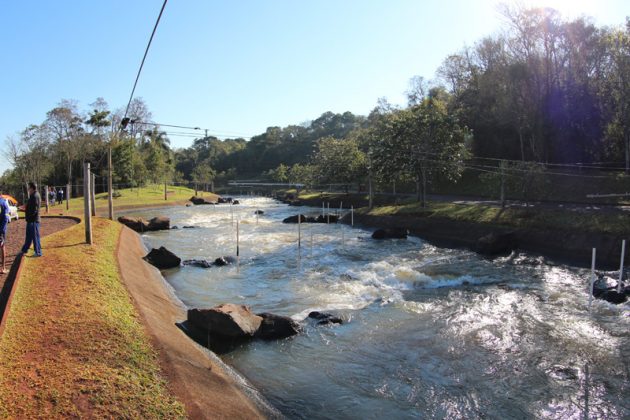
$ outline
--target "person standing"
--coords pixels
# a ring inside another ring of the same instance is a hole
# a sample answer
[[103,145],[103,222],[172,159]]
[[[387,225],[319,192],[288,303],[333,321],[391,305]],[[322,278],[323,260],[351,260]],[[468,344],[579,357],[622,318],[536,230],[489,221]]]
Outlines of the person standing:
[[6,257],[5,250],[6,238],[7,226],[10,219],[10,212],[8,202],[5,198],[0,196],[0,254],[2,258],[2,267],[0,273],[5,274],[6,272]]
[[64,198],[64,192],[62,187],[60,187],[57,192],[57,200],[59,204],[63,204]]
[[32,181],[28,185],[29,198],[26,205],[25,214],[25,218],[27,223],[26,230],[26,235],[25,242],[21,250],[22,253],[27,253],[32,243],[33,244],[35,253],[33,257],[41,257],[42,253],[40,239],[40,231],[39,233],[41,217],[40,217],[41,197],[37,190],[37,186]]

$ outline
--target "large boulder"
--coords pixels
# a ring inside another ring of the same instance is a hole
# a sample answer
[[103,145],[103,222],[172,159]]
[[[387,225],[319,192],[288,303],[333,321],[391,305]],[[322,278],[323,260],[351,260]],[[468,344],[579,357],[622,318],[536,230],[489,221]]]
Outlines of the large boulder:
[[300,215],[296,215],[285,218],[282,222],[282,223],[286,223],[297,224],[298,222],[302,223],[306,223],[307,221],[307,217],[302,214],[298,214]]
[[256,338],[267,339],[269,340],[286,338],[297,334],[302,330],[299,324],[289,317],[277,315],[269,313],[261,313],[257,315],[263,319],[258,330],[255,335]]
[[[189,200],[190,201],[195,205],[209,205],[216,204],[215,202],[205,198],[201,197],[192,196]],[[219,197],[219,203],[221,199]]]
[[406,239],[408,235],[407,229],[401,228],[392,228],[390,229],[378,229],[372,233],[372,238],[379,240],[386,239]]
[[264,211],[262,210],[256,210],[254,213],[254,214],[259,215],[263,215],[264,213]]
[[143,259],[159,269],[166,269],[170,268],[179,267],[181,263],[181,259],[173,253],[162,246],[158,249],[153,248]]
[[493,232],[478,239],[475,246],[475,251],[480,254],[491,256],[493,255],[510,254],[517,246],[516,234],[514,232],[504,233],[495,233]]
[[144,232],[148,230],[148,224],[143,218],[137,217],[122,216],[118,218],[118,221],[133,230],[137,232]]
[[239,200],[233,200],[232,204],[234,205],[238,205],[240,204]]
[[203,330],[209,334],[234,338],[240,338],[253,337],[258,330],[263,320],[263,318],[251,312],[250,308],[244,305],[224,304],[210,309],[190,309],[187,313],[187,320],[196,327]]
[[170,218],[163,216],[159,216],[151,219],[148,223],[148,227],[150,231],[166,230],[170,229]]

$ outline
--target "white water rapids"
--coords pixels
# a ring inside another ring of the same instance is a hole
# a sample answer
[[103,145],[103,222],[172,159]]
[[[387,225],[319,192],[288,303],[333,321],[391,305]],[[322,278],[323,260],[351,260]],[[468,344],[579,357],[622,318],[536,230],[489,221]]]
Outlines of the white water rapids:
[[[341,316],[347,323],[333,326],[306,325],[305,332],[293,338],[274,342],[254,341],[220,357],[248,378],[274,406],[289,418],[630,418],[630,304],[616,306],[597,300],[589,313],[587,287],[590,271],[553,263],[543,258],[521,253],[490,261],[466,250],[438,248],[412,236],[407,240],[374,241],[370,230],[344,225],[302,224],[301,259],[297,247],[298,225],[280,223],[287,215],[322,212],[319,208],[289,207],[267,198],[237,197],[242,204],[167,208],[137,213],[146,218],[166,214],[180,229],[144,234],[143,238],[150,247],[165,246],[184,259],[211,259],[236,253],[234,220],[240,220],[240,265],[206,269],[183,266],[163,273],[187,307],[210,307],[227,302],[250,305],[254,312],[272,312],[302,321],[311,310],[330,311]],[[255,209],[265,211],[256,222]],[[196,229],[181,229],[189,224]]]

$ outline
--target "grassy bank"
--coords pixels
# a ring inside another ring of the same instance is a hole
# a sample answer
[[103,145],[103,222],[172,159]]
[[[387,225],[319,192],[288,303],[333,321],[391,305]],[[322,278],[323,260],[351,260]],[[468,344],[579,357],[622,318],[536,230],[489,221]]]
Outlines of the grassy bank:
[[[354,202],[356,213],[375,216],[408,216],[424,218],[436,218],[492,225],[498,225],[510,228],[570,231],[612,234],[627,234],[630,230],[630,214],[614,209],[589,210],[581,208],[553,208],[541,206],[525,208],[521,207],[509,207],[502,209],[497,206],[479,203],[429,202],[426,208],[421,207],[420,203],[412,199],[403,200],[395,204],[391,203],[393,197],[381,196],[375,198],[375,206],[371,211],[366,207],[357,208],[367,203],[367,197],[363,194],[324,193],[304,191],[297,197],[302,203],[317,206],[321,205],[322,200],[331,202],[331,209],[343,201],[346,208]],[[295,189],[286,192],[295,194]]]
[[161,373],[156,352],[152,347],[118,272],[115,254],[121,225],[98,218],[94,222],[94,246],[84,245],[84,225],[80,224],[45,238],[43,244],[45,254],[43,258],[24,258],[22,275],[13,302],[4,334],[0,339],[0,417],[19,418],[52,417],[139,418],[180,418],[185,416],[184,408],[171,394]]
[[486,224],[498,225],[512,228],[573,231],[598,233],[625,234],[630,231],[630,215],[621,212],[562,210],[543,208],[528,208],[510,207],[502,209],[499,207],[480,204],[468,204],[437,202],[429,203],[426,208],[422,208],[418,202],[395,205],[376,206],[371,210],[365,207],[356,211],[360,214],[365,214],[377,216],[393,216],[402,215],[432,218],[438,218]]
[[[114,198],[114,209],[127,209],[137,207],[148,207],[166,205],[185,202],[195,194],[194,190],[186,187],[172,186],[167,186],[167,200],[164,199],[164,185],[155,185],[141,188],[133,188],[116,190],[118,196]],[[49,208],[49,214],[56,215],[82,215],[83,211],[84,201],[83,197],[79,197],[70,199],[70,209],[66,211],[66,203],[58,204]],[[107,211],[108,205],[108,198],[107,193],[101,193],[96,195],[95,199],[96,209],[99,214],[103,214]],[[198,195],[209,199],[217,196],[212,193],[199,191]]]

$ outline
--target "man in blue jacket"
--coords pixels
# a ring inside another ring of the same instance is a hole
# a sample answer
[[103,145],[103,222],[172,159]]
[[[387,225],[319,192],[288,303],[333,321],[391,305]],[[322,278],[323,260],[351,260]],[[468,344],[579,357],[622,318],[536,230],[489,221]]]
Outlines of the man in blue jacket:
[[35,252],[34,257],[41,257],[42,253],[40,241],[40,231],[39,233],[41,217],[40,216],[41,198],[34,183],[30,182],[28,185],[29,198],[26,205],[25,214],[25,218],[27,223],[26,230],[26,239],[21,251],[22,253],[26,253],[32,244],[34,245],[34,250]]
[[2,274],[6,273],[6,268],[5,263],[6,259],[5,252],[6,237],[7,227],[10,217],[10,210],[8,205],[8,201],[0,195],[0,254],[2,258],[2,268],[0,272]]

